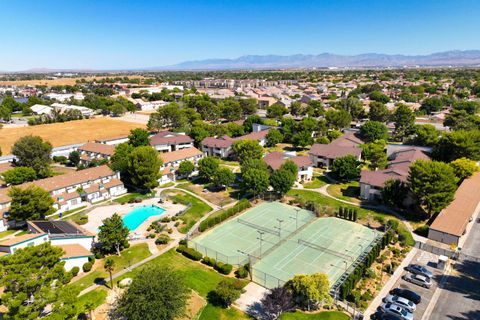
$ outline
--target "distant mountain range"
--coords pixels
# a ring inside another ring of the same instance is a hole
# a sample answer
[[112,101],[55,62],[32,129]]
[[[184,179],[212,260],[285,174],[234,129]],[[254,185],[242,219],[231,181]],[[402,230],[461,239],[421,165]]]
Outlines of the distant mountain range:
[[157,67],[118,69],[93,69],[89,68],[81,69],[35,68],[23,71],[20,73],[42,73],[65,72],[93,73],[98,72],[113,72],[174,70],[228,70],[251,69],[261,70],[270,69],[290,69],[313,68],[385,68],[390,67],[394,68],[409,67],[446,67],[450,66],[465,67],[473,66],[480,67],[480,50],[468,50],[464,51],[456,50],[443,52],[434,53],[427,55],[393,55],[374,53],[368,53],[356,55],[341,55],[326,53],[315,55],[298,54],[282,56],[283,55],[248,55],[233,59],[212,59],[188,61],[173,65]]
[[162,67],[150,68],[153,70],[217,70],[240,69],[283,69],[306,68],[354,68],[377,67],[411,67],[418,66],[423,67],[458,66],[480,66],[480,50],[476,50],[460,51],[456,50],[423,55],[393,55],[373,53],[369,53],[357,55],[339,55],[328,53],[324,53],[316,55],[308,55],[300,54],[284,56],[278,55],[250,55],[244,56],[234,59],[212,59],[193,61],[188,61],[174,65]]

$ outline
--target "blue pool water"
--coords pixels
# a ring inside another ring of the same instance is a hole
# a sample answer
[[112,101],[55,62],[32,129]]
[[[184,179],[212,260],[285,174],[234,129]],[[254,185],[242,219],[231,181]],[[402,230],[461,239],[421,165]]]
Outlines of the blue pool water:
[[131,231],[133,231],[147,219],[152,216],[157,216],[162,214],[166,211],[164,209],[157,206],[151,205],[146,206],[141,206],[134,209],[126,215],[123,218],[124,225]]

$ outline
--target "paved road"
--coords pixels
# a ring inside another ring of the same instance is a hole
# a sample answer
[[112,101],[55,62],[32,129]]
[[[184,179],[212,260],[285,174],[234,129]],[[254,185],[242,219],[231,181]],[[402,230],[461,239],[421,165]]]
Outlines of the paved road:
[[[451,274],[447,278],[441,293],[429,319],[434,320],[438,319],[461,320],[480,319],[480,262],[465,260],[466,261],[457,262]],[[475,221],[462,249],[463,253],[480,258],[480,223]]]

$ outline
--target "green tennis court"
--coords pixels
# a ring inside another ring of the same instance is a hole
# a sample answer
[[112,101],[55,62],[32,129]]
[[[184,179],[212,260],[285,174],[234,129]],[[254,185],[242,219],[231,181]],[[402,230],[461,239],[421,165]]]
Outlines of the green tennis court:
[[229,263],[236,266],[248,263],[248,254],[258,258],[265,255],[271,248],[300,228],[312,221],[315,217],[312,212],[278,202],[265,202],[247,211],[240,216],[223,223],[190,241],[189,246],[195,249],[205,255],[225,263]]
[[347,271],[358,257],[365,252],[370,251],[372,245],[380,233],[356,223],[337,218],[331,217],[327,218],[319,218],[294,235],[258,262],[253,265],[253,281],[270,289],[282,285],[297,274],[311,274],[319,272],[326,273],[332,285]]
[[253,281],[267,288],[274,288],[282,285],[297,274],[312,274],[318,272],[326,273],[332,285],[340,279],[347,270],[351,271],[355,262],[361,256],[370,251],[375,242],[381,237],[381,233],[354,222],[332,217],[322,218],[316,218],[312,212],[278,202],[263,203],[195,238],[189,242],[189,246],[210,257],[222,262],[238,266],[251,262]]

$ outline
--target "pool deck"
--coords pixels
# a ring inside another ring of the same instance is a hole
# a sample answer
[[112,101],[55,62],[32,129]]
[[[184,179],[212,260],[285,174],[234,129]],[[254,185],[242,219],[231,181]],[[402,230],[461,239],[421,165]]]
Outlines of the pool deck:
[[176,214],[185,208],[185,206],[181,204],[174,204],[170,201],[166,201],[162,204],[158,204],[159,198],[146,199],[140,203],[119,205],[121,204],[115,204],[98,207],[87,213],[89,221],[82,227],[96,235],[98,228],[102,225],[102,221],[116,213],[123,217],[135,208],[151,205],[155,205],[164,209],[166,211],[159,216],[153,216],[144,221],[139,227],[134,230],[135,233],[140,234],[145,233],[151,222],[158,219],[160,217],[170,217]]

